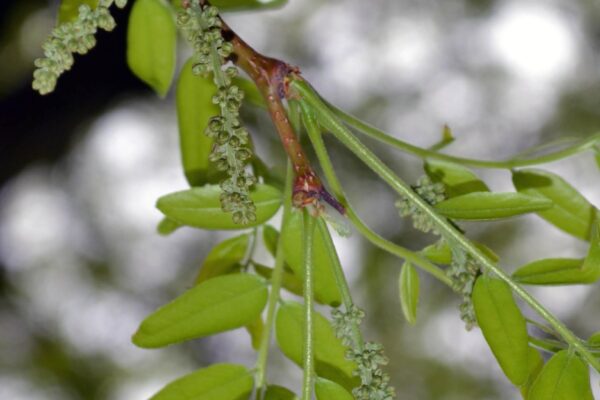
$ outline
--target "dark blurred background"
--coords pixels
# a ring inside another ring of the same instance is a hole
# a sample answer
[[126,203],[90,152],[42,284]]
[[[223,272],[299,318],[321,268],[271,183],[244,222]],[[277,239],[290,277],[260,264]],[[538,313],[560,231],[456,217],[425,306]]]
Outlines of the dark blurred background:
[[[56,92],[42,97],[31,90],[32,61],[41,55],[41,43],[54,26],[58,1],[0,1],[0,398],[16,400],[73,399],[137,400],[147,398],[172,378],[215,361],[255,362],[243,330],[154,352],[136,349],[129,341],[141,318],[188,287],[208,249],[228,234],[183,229],[168,238],[158,237],[154,228],[161,215],[153,207],[156,197],[187,186],[180,171],[173,91],[162,101],[131,74],[125,63],[125,38],[128,10],[114,10],[118,29],[98,34],[98,46],[85,57],[77,57],[75,67],[61,77]],[[331,102],[410,142],[424,146],[437,142],[444,124],[449,124],[457,138],[449,152],[481,158],[501,159],[540,143],[567,136],[584,137],[600,130],[600,6],[589,0],[450,0],[292,1],[283,9],[263,12],[227,14],[226,19],[256,49],[299,65],[308,79]],[[367,338],[383,342],[391,361],[389,369],[400,400],[517,399],[519,395],[502,376],[478,330],[466,332],[458,316],[458,299],[443,286],[423,275],[418,324],[410,328],[401,317],[396,285],[400,262],[368,245],[355,233],[350,239],[336,239],[359,303],[367,312]],[[586,244],[558,232],[533,216],[501,222],[465,226],[471,236],[497,250],[507,270],[541,257],[579,256],[586,251]],[[394,195],[333,141],[327,141],[351,199],[374,230],[415,250],[431,241],[394,216]],[[600,297],[593,287],[536,289],[532,291],[583,338],[600,328]],[[547,166],[568,179],[595,204],[600,204],[599,173],[591,154]],[[261,154],[272,166],[282,165],[283,155],[268,121],[260,111],[244,110]],[[372,143],[385,160],[407,180],[414,182],[422,172],[419,160]],[[271,380],[297,388],[299,370],[274,355]],[[495,190],[511,190],[510,177],[506,171],[479,171]],[[189,51],[182,44],[180,63]]]

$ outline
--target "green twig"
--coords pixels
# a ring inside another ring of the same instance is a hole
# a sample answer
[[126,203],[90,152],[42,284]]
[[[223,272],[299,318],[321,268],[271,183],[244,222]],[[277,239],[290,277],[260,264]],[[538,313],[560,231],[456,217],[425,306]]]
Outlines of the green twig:
[[314,224],[315,220],[310,214],[307,209],[304,209],[304,235],[303,239],[304,257],[304,287],[303,294],[305,311],[304,320],[303,353],[303,373],[302,400],[312,400],[314,367],[313,338],[313,263],[312,253],[313,243]]
[[322,139],[319,128],[310,109],[309,105],[302,101],[299,102],[302,108],[302,117],[311,141],[314,148],[327,181],[336,197],[345,207],[347,212],[347,216],[362,236],[378,247],[398,257],[406,260],[419,267],[447,285],[451,287],[452,283],[450,279],[445,272],[427,259],[412,251],[387,240],[373,231],[362,221],[346,198],[341,185],[337,177]]
[[[276,307],[280,297],[280,291],[282,284],[284,269],[284,253],[282,239],[282,235],[280,235],[278,240],[274,268],[271,278],[271,290],[269,294],[264,334],[261,339],[256,366],[256,374],[257,400],[262,400],[265,394],[266,388],[266,378],[267,362],[271,337],[271,333],[273,328]],[[293,172],[290,164],[288,160],[284,194],[282,225],[291,211],[291,207]]]
[[537,338],[529,335],[529,343],[535,347],[546,352],[555,353],[566,348],[567,348],[567,344],[557,341]]
[[559,335],[551,328],[543,324],[531,319],[527,318],[526,317],[526,322],[536,327],[541,330],[541,331],[554,337],[559,337]]
[[[320,217],[317,222],[317,227],[322,233],[322,237],[325,238],[324,243],[330,259],[333,263],[336,282],[342,296],[342,301],[347,312],[351,312],[354,308],[354,303],[352,299],[351,292],[336,250],[330,234],[329,234],[326,222]],[[352,327],[352,339],[354,342],[354,346],[358,351],[363,351],[364,347],[364,341],[359,326],[353,322]]]
[[563,339],[600,373],[600,362],[566,326],[524,289],[520,285],[513,281],[509,275],[492,262],[468,239],[464,236],[444,217],[440,215],[390,169],[373,153],[349,132],[349,131],[337,118],[321,100],[311,87],[303,81],[296,79],[291,84],[296,91],[308,102],[314,111],[320,123],[329,130],[347,147],[393,189],[418,207],[432,222],[443,237],[459,246],[472,256],[483,268],[493,273],[510,286],[512,290],[543,318],[558,332]]
[[472,159],[454,156],[441,153],[416,146],[403,141],[391,136],[383,131],[368,124],[330,104],[326,102],[326,105],[331,111],[335,115],[346,124],[356,129],[360,132],[374,139],[389,145],[404,152],[412,154],[420,158],[424,159],[428,158],[457,163],[467,166],[479,168],[502,169],[509,169],[536,165],[553,162],[591,149],[600,142],[600,133],[595,134],[586,139],[581,141],[576,144],[561,150],[541,156],[529,158],[513,158],[506,160],[496,161]]

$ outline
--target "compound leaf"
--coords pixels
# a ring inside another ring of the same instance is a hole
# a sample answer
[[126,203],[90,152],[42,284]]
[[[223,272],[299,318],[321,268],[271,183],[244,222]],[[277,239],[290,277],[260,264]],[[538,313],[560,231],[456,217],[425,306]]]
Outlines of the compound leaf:
[[167,5],[161,0],[136,0],[130,13],[127,37],[127,62],[132,72],[151,87],[162,97],[166,95],[173,79],[176,62],[177,33],[173,14]]
[[527,213],[550,209],[553,204],[550,200],[518,193],[509,192],[505,193],[481,192],[473,192],[445,200],[435,205],[435,207],[439,213],[449,218],[465,220],[489,220],[510,217]]
[[204,399],[227,400],[238,400],[249,397],[253,387],[253,377],[252,372],[242,365],[228,364],[216,364],[186,375],[170,383],[152,397],[150,400],[200,400]]
[[472,294],[472,298],[477,321],[487,342],[503,371],[510,381],[517,386],[523,385],[527,380],[529,373],[528,362],[529,354],[528,337],[526,322],[513,297],[510,289],[506,283],[498,279],[485,276],[481,276],[476,281]]
[[542,369],[530,390],[528,400],[593,400],[593,396],[591,390],[589,373],[587,365],[574,354],[565,349],[555,354]]
[[133,343],[140,347],[147,348],[155,348],[192,339],[198,338],[241,327],[255,321],[260,315],[267,301],[267,285],[263,279],[254,275],[242,274],[220,276],[206,281],[189,290],[171,302],[161,307],[144,320],[133,337]]
[[280,207],[282,200],[282,193],[274,187],[262,184],[256,184],[250,195],[256,206],[256,220],[248,224],[235,224],[232,220],[231,214],[224,212],[221,207],[220,200],[221,188],[217,185],[208,185],[201,187],[173,193],[163,196],[157,200],[157,208],[168,217],[181,224],[204,229],[221,230],[248,228],[263,224],[273,216]]
[[554,206],[546,210],[541,210],[538,215],[561,230],[581,239],[588,240],[596,212],[594,207],[574,188],[558,175],[546,171],[535,169],[526,169],[513,172],[513,184],[519,192],[554,202]]

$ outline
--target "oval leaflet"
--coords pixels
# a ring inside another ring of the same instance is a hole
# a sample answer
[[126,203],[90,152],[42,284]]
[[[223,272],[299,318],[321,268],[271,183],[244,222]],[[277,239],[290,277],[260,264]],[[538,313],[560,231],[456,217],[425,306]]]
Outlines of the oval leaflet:
[[405,262],[401,269],[399,277],[399,287],[400,299],[403,315],[410,324],[415,324],[416,322],[418,301],[419,297],[419,277],[417,272],[413,266],[409,263]]
[[[313,256],[314,288],[315,298],[318,302],[335,306],[341,304],[341,295],[338,289],[334,273],[334,266],[330,258],[324,241],[329,239],[323,235],[329,235],[327,229],[323,230],[316,226],[313,236]],[[299,244],[303,242],[304,232],[304,224],[302,213],[294,211],[290,213],[283,225],[281,234],[286,263],[290,266],[294,273],[298,277],[302,277],[304,273],[303,253],[302,248]]]
[[206,398],[222,400],[238,400],[242,398],[247,398],[251,392],[253,387],[253,375],[247,368],[241,365],[229,364],[215,364],[208,367],[183,376],[170,383],[152,397],[150,400],[194,400]]
[[212,102],[212,98],[217,89],[211,77],[196,76],[192,72],[193,59],[189,59],[183,67],[179,75],[176,90],[176,100],[181,158],[185,176],[190,186],[200,186],[207,183],[215,183],[219,178],[219,173],[209,159],[213,143],[213,139],[204,134],[210,118],[220,113],[219,107]]
[[127,62],[132,72],[139,78],[150,86],[162,97],[166,95],[173,79],[176,61],[177,32],[173,15],[167,5],[160,0],[136,0],[130,14],[127,35]]
[[519,193],[515,193],[473,192],[448,199],[435,205],[436,210],[441,214],[449,218],[465,220],[488,220],[511,217],[527,213],[550,209],[553,205],[552,201]]
[[506,283],[498,279],[485,276],[481,276],[476,281],[472,294],[472,298],[477,321],[486,340],[503,371],[510,381],[518,387],[526,383],[529,374],[528,362],[529,356],[528,334],[526,326],[526,322],[513,297],[510,289]]
[[563,399],[590,400],[594,400],[591,390],[589,373],[587,365],[575,355],[566,350],[562,350],[555,354],[542,369],[530,390],[528,400],[559,400]]
[[244,274],[235,274],[220,276],[206,281],[194,287],[175,299],[171,302],[161,307],[142,321],[132,340],[137,346],[145,348],[156,348],[237,328],[253,323],[260,315],[266,304],[268,292],[265,281],[257,276]]
[[555,204],[551,209],[538,211],[538,215],[558,228],[585,241],[589,238],[596,210],[579,192],[563,179],[557,175],[549,172],[537,169],[523,169],[513,173],[513,184],[519,192],[551,201]]
[[217,185],[208,185],[169,194],[158,199],[157,208],[168,217],[181,224],[198,228],[218,230],[239,229],[257,226],[269,220],[278,210],[282,202],[282,194],[277,188],[263,184],[256,184],[250,195],[256,206],[256,220],[248,224],[235,224],[232,220],[231,214],[222,211],[220,200],[221,188]]

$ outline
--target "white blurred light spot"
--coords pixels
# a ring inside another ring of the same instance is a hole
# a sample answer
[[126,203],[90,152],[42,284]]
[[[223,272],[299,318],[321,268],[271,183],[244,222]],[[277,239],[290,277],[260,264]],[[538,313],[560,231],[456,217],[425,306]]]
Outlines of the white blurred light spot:
[[152,119],[142,117],[137,113],[130,110],[120,110],[102,117],[95,125],[91,134],[92,140],[91,144],[96,151],[100,161],[116,170],[132,170],[137,169],[151,151],[156,147],[156,135],[150,134],[157,128],[153,124]]
[[492,20],[490,29],[492,48],[498,58],[510,69],[524,78],[544,81],[559,79],[573,67],[576,51],[573,32],[563,15],[549,7],[537,4],[527,4],[513,3],[504,9]]
[[387,30],[382,37],[387,38],[381,50],[381,56],[383,63],[387,65],[398,74],[413,76],[419,75],[428,70],[425,68],[432,60],[435,49],[434,43],[436,42],[435,31],[428,22],[430,21],[420,19],[414,20],[405,17],[391,20],[387,26]]

